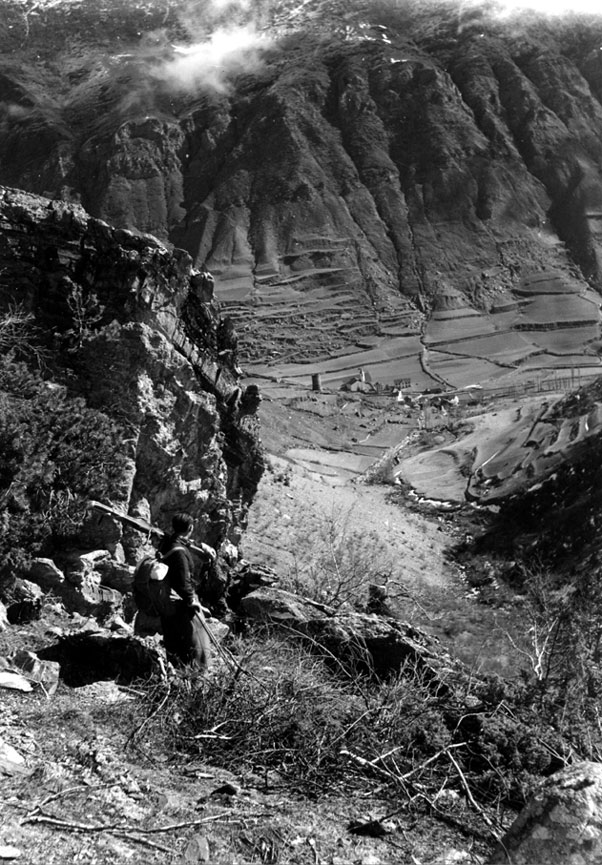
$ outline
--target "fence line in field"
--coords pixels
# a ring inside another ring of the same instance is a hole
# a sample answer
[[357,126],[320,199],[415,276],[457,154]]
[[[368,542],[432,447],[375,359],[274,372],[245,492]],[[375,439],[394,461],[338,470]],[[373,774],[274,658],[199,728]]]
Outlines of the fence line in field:
[[422,417],[419,424],[422,428],[431,429],[436,426],[445,426],[450,413],[454,414],[453,409],[434,415],[432,401],[441,400],[448,402],[455,394],[459,397],[461,404],[472,403],[477,405],[493,398],[513,398],[544,393],[572,391],[602,376],[602,369],[600,374],[593,373],[581,374],[579,370],[575,370],[569,375],[555,376],[551,378],[533,380],[521,383],[503,385],[498,387],[488,387],[476,388],[464,391],[444,391],[439,394],[409,394],[407,396],[428,398],[428,402],[424,402]]

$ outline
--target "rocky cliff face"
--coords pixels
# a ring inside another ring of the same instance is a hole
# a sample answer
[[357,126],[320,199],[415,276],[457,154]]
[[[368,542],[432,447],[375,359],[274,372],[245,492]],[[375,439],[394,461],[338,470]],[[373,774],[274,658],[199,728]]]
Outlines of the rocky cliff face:
[[16,306],[33,314],[42,350],[48,348],[47,374],[71,392],[85,397],[87,404],[117,419],[127,432],[122,447],[128,459],[121,500],[114,505],[168,529],[172,513],[186,509],[197,518],[197,536],[217,547],[226,539],[237,541],[247,505],[252,499],[263,468],[262,453],[255,425],[253,401],[241,399],[236,363],[231,349],[224,346],[223,328],[210,281],[193,269],[190,257],[183,250],[170,252],[151,236],[144,238],[89,217],[82,208],[4,188],[0,190],[0,307],[5,311]]
[[[118,227],[147,232],[188,251],[197,266],[205,264],[221,277],[221,298],[246,326],[245,352],[252,357],[271,351],[315,357],[396,325],[416,328],[416,311],[428,314],[441,290],[456,289],[477,309],[501,302],[526,273],[547,267],[599,286],[602,272],[599,223],[602,210],[602,78],[599,53],[602,25],[599,20],[555,23],[496,18],[490,6],[463,12],[449,3],[421,12],[386,2],[308,3],[304,18],[293,4],[257,4],[256,15],[273,37],[248,73],[243,48],[235,75],[215,78],[220,59],[194,77],[191,58],[186,81],[172,44],[210,51],[208,8],[193,27],[182,3],[128,5],[118,0],[46,5],[8,1],[10,25],[2,33],[0,182],[56,197],[80,201],[90,213]],[[353,323],[340,319],[351,308]],[[304,333],[300,349],[293,334]]]

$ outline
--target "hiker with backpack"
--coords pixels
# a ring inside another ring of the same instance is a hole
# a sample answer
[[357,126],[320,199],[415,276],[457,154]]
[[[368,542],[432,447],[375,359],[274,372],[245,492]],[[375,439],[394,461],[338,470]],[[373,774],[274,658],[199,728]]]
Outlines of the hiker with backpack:
[[166,578],[170,589],[169,602],[160,613],[161,624],[165,649],[168,657],[199,671],[206,671],[210,662],[210,643],[201,605],[194,587],[194,562],[186,543],[192,533],[194,525],[192,517],[185,513],[177,513],[172,520],[172,532],[162,539],[157,550],[162,562],[168,566]]
[[[194,588],[194,563],[188,545],[194,524],[191,515],[179,512],[172,518],[172,532],[163,537],[158,547],[156,554],[145,556],[137,566],[134,576],[134,597],[140,612],[153,620],[159,618],[166,652],[169,659],[180,665],[186,665],[199,672],[207,671],[210,660],[210,640],[201,605]],[[209,557],[216,554],[203,543],[200,549]]]

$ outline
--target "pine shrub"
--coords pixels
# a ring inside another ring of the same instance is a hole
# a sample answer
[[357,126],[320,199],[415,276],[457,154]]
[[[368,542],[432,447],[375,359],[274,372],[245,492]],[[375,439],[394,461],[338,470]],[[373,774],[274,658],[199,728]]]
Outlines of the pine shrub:
[[0,582],[9,579],[30,556],[59,547],[75,539],[85,513],[85,503],[89,498],[112,499],[118,495],[125,474],[126,460],[122,447],[123,431],[116,422],[101,411],[89,408],[82,398],[69,396],[66,388],[44,380],[39,371],[32,370],[9,354],[0,359]]

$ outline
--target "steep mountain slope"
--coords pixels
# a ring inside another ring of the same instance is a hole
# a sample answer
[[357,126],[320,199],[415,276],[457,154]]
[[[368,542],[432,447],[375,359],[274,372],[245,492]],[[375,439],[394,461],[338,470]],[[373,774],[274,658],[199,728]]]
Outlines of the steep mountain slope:
[[[475,376],[481,380],[563,364],[598,367],[599,309],[587,285],[599,286],[602,197],[602,79],[599,55],[600,19],[564,21],[501,19],[492,7],[374,3],[273,3],[230,5],[220,15],[213,4],[102,2],[40,3],[7,1],[8,23],[1,34],[0,97],[4,119],[0,133],[0,182],[56,197],[80,200],[89,212],[117,226],[152,234],[188,251],[196,265],[206,264],[219,278],[219,297],[243,329],[246,360],[272,358],[273,374],[295,379],[286,362],[321,361],[355,352],[349,363],[320,367],[328,380],[338,381],[359,365],[372,366],[375,379],[386,383],[409,377],[415,387],[438,381],[461,385]],[[541,294],[557,293],[555,281],[567,287],[551,320],[532,304],[526,311],[524,289],[543,270],[549,279]],[[423,342],[425,319],[434,323]]]

